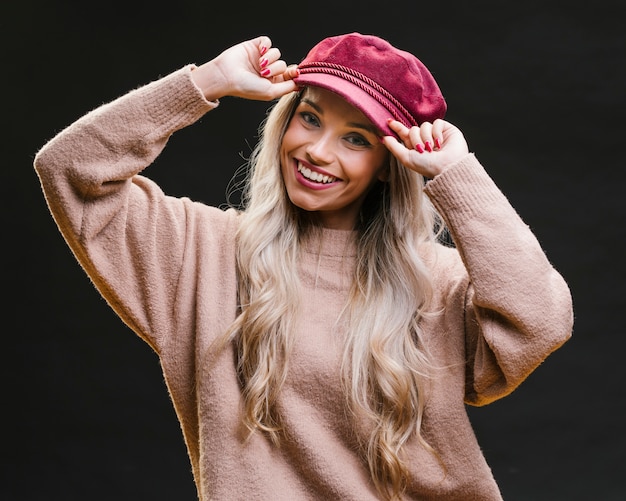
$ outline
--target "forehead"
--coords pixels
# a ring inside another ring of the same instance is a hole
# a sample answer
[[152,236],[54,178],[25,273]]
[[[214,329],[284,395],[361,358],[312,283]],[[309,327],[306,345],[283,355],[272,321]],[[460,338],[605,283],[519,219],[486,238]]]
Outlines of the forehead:
[[318,108],[321,113],[328,114],[336,114],[340,115],[350,122],[356,122],[361,124],[369,129],[376,130],[372,122],[364,115],[362,111],[339,95],[329,90],[320,87],[312,86],[307,86],[303,91],[301,100]]

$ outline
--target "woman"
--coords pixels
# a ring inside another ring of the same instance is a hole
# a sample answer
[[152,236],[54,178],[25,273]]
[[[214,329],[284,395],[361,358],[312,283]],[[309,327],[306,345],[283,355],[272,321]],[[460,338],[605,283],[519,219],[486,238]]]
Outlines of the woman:
[[[570,338],[573,308],[568,287],[548,261],[537,241],[470,151],[460,130],[443,119],[447,107],[434,78],[418,59],[377,37],[353,33],[321,40],[298,66],[287,66],[266,35],[240,43],[200,66],[189,65],[91,112],[53,138],[37,155],[35,164],[50,210],[76,257],[110,306],[157,353],[185,437],[200,500],[395,499],[498,500],[502,495],[478,446],[464,404],[483,405],[509,394],[553,351]],[[262,135],[252,157],[242,209],[221,210],[182,198],[170,197],[141,173],[160,153],[172,133],[191,124],[216,107],[223,96],[277,101],[261,128]],[[441,244],[441,232],[448,232],[455,246]]]

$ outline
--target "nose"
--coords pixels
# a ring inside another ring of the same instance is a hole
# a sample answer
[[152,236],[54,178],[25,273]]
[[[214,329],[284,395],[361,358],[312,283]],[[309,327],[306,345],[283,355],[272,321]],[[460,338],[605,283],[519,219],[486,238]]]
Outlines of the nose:
[[307,145],[305,150],[310,162],[317,165],[326,165],[331,163],[334,157],[333,141],[329,134],[320,134],[311,140]]

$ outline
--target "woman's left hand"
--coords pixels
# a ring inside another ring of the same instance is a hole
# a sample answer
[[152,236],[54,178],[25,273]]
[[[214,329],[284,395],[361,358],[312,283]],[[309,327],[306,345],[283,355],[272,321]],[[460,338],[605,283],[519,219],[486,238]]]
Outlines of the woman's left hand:
[[389,122],[389,127],[398,134],[399,140],[392,136],[385,136],[382,141],[392,154],[405,166],[419,173],[428,178],[432,178],[441,173],[449,166],[464,156],[469,152],[467,143],[462,133],[457,127],[442,119],[438,119],[433,122],[425,122],[420,125],[408,128],[400,122],[393,120]]

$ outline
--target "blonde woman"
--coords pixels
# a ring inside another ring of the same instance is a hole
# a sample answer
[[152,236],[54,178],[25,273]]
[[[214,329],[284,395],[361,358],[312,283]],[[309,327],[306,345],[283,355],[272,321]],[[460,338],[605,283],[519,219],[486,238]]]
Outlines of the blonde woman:
[[[53,138],[36,156],[35,164],[51,213],[77,259],[110,306],[158,355],[187,447],[200,500],[498,500],[502,497],[466,416],[465,404],[483,405],[509,394],[553,351],[571,336],[572,308],[570,291],[529,230],[471,152],[460,130],[444,119],[447,104],[430,72],[416,57],[375,36],[351,33],[321,40],[298,65],[288,66],[266,35],[233,46],[205,64],[187,66],[92,111]],[[224,95],[275,102],[262,126],[260,141],[252,156],[242,208],[220,209],[166,194],[142,173],[162,151],[171,135],[216,108]]]

